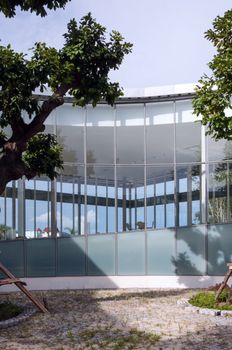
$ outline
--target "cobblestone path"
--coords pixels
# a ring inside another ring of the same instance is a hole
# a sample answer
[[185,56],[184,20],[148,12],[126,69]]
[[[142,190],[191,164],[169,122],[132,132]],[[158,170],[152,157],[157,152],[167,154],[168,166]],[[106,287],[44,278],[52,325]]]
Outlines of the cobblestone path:
[[[0,330],[0,349],[9,350],[45,350],[49,349],[62,350],[87,349],[107,349],[111,350],[136,349],[144,350],[149,349],[165,350],[196,349],[223,350],[232,349],[232,341],[231,337],[232,327],[232,318],[219,317],[190,313],[176,304],[179,298],[187,298],[196,292],[192,290],[141,290],[131,289],[126,290],[76,291],[53,291],[36,293],[39,298],[46,297],[50,311],[49,316],[38,313],[16,326]],[[26,303],[25,297],[18,293],[7,295],[1,295],[1,299],[9,298],[11,300]]]

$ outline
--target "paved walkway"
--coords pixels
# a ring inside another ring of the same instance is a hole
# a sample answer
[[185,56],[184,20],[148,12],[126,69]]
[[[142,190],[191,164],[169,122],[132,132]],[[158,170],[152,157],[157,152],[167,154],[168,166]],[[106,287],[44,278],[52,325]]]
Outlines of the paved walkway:
[[[39,298],[46,297],[51,313],[47,315],[37,313],[29,319],[16,326],[0,331],[0,349],[9,350],[39,350],[54,349],[58,350],[85,349],[107,349],[111,350],[132,349],[160,349],[164,350],[173,349],[177,350],[184,349],[232,350],[232,318],[227,318],[189,313],[176,304],[178,299],[191,296],[195,291],[177,290],[134,290],[98,291],[56,291],[36,293]],[[20,294],[11,294],[10,299],[25,302],[25,298]],[[1,299],[6,297],[1,295]]]

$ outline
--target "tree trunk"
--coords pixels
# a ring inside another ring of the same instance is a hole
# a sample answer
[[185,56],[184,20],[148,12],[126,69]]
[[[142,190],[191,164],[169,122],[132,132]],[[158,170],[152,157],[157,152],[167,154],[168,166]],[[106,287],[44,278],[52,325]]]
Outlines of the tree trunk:
[[21,154],[17,152],[10,152],[2,157],[0,160],[0,193],[1,195],[4,191],[8,182],[22,178],[23,175],[25,175],[29,178],[29,174],[28,172],[28,177],[27,174],[28,170],[25,165],[21,158]]

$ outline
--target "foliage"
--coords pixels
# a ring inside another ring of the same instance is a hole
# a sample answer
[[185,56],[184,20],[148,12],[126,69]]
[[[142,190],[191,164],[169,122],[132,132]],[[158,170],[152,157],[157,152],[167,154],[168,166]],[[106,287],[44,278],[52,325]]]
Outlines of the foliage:
[[6,235],[9,230],[11,230],[11,229],[10,227],[3,224],[0,224],[0,240],[5,239],[6,239]]
[[[30,58],[25,54],[16,52],[9,46],[0,46],[0,127],[3,128],[11,126],[12,134],[8,139],[2,131],[0,135],[0,151],[2,155],[0,162],[1,169],[8,164],[8,168],[3,173],[9,177],[4,181],[16,180],[24,175],[29,179],[36,175],[47,174],[52,180],[56,175],[56,169],[62,168],[61,149],[56,142],[54,135],[41,135],[45,128],[44,123],[51,112],[64,103],[64,97],[67,92],[74,97],[74,105],[83,106],[90,103],[94,106],[103,99],[109,104],[113,105],[115,99],[122,95],[122,91],[118,83],[111,83],[108,77],[110,70],[118,69],[125,55],[131,52],[132,44],[126,42],[119,32],[115,31],[107,35],[106,28],[96,22],[90,13],[83,17],[78,25],[74,18],[69,22],[67,31],[64,35],[65,41],[63,48],[59,50],[40,42],[35,44]],[[33,95],[34,91],[42,92],[48,88],[52,92],[52,96],[42,103],[37,96]],[[55,8],[65,4],[65,1],[46,1],[49,8]],[[38,4],[38,1],[25,1],[23,6],[27,9],[28,4]],[[2,178],[0,173],[0,194],[5,185],[1,187]],[[44,5],[45,1],[41,1],[37,9]],[[26,124],[26,116],[29,121]],[[10,166],[13,162],[15,167]],[[14,12],[14,3],[12,8]]]
[[22,307],[19,306],[12,303],[8,301],[5,302],[1,303],[0,304],[0,321],[2,321],[15,317],[20,314],[23,310]]
[[[208,130],[207,133],[217,140],[223,138],[228,140],[232,140],[232,111],[231,107],[232,85],[232,10],[228,10],[222,17],[218,16],[213,23],[213,29],[209,29],[205,34],[206,39],[210,41],[216,49],[216,53],[211,61],[208,65],[212,72],[211,76],[204,75],[199,81],[200,85],[197,86],[196,91],[196,97],[193,102],[194,112],[197,116],[202,115],[202,124],[208,126]],[[225,113],[227,108],[229,116]]]
[[55,135],[47,134],[40,134],[42,133],[36,135],[28,141],[28,146],[26,152],[24,152],[23,159],[27,165],[31,169],[37,173],[37,175],[43,174],[47,174],[50,179],[54,179],[57,175],[56,168],[63,168],[62,164],[62,160],[60,157],[62,150],[61,146],[58,144]]
[[16,13],[15,11],[17,6],[22,10],[25,11],[35,12],[38,15],[42,16],[42,17],[47,15],[47,13],[46,8],[51,10],[52,9],[56,10],[58,8],[64,8],[65,6],[70,0],[18,0],[4,0],[0,2],[0,12],[4,12],[2,13],[7,17],[14,17]]
[[225,288],[221,294],[220,294],[218,303],[215,302],[215,292],[209,291],[211,292],[201,292],[193,296],[189,301],[191,305],[198,307],[213,309],[224,310],[232,310],[232,305],[231,303],[227,301],[229,297],[229,291]]

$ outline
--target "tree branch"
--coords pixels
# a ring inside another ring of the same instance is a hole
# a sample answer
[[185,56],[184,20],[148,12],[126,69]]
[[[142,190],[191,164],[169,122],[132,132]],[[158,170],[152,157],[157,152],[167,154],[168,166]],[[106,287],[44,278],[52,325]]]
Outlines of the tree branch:
[[44,130],[44,123],[47,118],[50,114],[56,107],[61,106],[64,102],[64,96],[71,87],[71,84],[61,84],[60,86],[54,94],[47,100],[43,102],[40,112],[35,117],[30,124],[28,124],[26,133],[25,133],[24,137],[24,141],[26,142],[33,136],[39,132],[45,131]]

